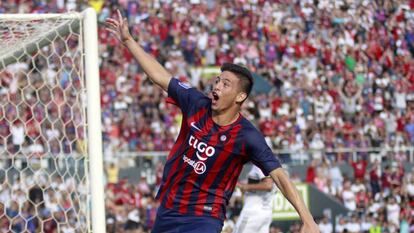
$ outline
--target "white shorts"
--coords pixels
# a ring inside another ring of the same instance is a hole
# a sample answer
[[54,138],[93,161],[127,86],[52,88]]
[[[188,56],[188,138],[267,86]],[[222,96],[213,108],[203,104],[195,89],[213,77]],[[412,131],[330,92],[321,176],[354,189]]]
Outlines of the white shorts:
[[271,225],[272,219],[272,211],[270,210],[256,211],[258,210],[248,210],[242,209],[241,213],[238,219],[235,227],[233,233],[269,233],[270,223]]

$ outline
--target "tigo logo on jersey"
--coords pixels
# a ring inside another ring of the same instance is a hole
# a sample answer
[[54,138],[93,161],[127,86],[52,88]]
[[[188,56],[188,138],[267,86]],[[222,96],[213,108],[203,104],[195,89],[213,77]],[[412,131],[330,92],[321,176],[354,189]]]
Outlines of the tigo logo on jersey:
[[203,161],[207,160],[208,157],[212,157],[215,153],[215,148],[211,146],[209,146],[205,143],[200,141],[196,138],[193,136],[191,134],[188,142],[190,146],[197,150],[196,154],[199,160]]

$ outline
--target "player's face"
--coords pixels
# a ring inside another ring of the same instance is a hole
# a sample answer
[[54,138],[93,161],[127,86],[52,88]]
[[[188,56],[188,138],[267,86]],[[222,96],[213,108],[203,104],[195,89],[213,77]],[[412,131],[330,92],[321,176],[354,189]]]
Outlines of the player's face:
[[247,94],[241,91],[239,78],[233,73],[228,71],[223,71],[214,81],[213,88],[210,94],[210,98],[212,99],[212,109],[218,111],[224,110],[235,106],[239,102],[243,101]]

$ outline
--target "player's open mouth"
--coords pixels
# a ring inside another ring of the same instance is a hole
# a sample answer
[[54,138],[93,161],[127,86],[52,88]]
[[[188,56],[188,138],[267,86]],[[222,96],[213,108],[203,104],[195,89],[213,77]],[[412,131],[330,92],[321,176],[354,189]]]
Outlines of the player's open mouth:
[[219,98],[218,94],[217,93],[213,91],[212,93],[213,99],[213,100],[217,101]]
[[215,91],[211,91],[213,92],[210,92],[209,97],[210,98],[212,102],[211,102],[213,106],[217,105],[217,102],[219,98],[219,96]]
[[214,91],[212,92],[211,93],[212,101],[212,105],[217,105],[217,102],[219,98],[219,95]]

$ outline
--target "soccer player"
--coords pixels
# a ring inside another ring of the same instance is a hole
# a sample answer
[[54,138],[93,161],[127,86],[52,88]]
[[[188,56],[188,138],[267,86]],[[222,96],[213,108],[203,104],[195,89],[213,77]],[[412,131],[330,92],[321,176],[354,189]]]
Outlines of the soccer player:
[[256,166],[254,164],[248,174],[248,183],[238,185],[241,190],[245,192],[244,199],[244,205],[233,232],[236,233],[247,233],[251,232],[258,233],[268,233],[269,231],[272,220],[272,196],[275,191],[272,180],[269,176],[265,176],[261,170]]
[[236,185],[238,177],[245,163],[251,161],[259,167],[265,175],[270,175],[283,194],[292,204],[299,214],[303,223],[301,233],[310,233],[319,232],[318,228],[311,215],[300,196],[269,147],[267,146],[263,136],[249,121],[240,114],[241,106],[248,96],[253,86],[252,76],[248,69],[234,64],[224,64],[221,68],[222,73],[215,79],[212,92],[207,97],[196,89],[191,88],[175,79],[167,70],[150,55],[146,53],[130,34],[127,21],[118,10],[116,19],[110,18],[106,20],[106,29],[115,35],[122,44],[127,47],[151,81],[168,93],[169,97],[173,99],[181,109],[183,116],[181,129],[176,142],[169,154],[164,169],[162,182],[157,195],[160,204],[152,233],[159,233],[217,233],[221,231],[225,214],[226,205]]

